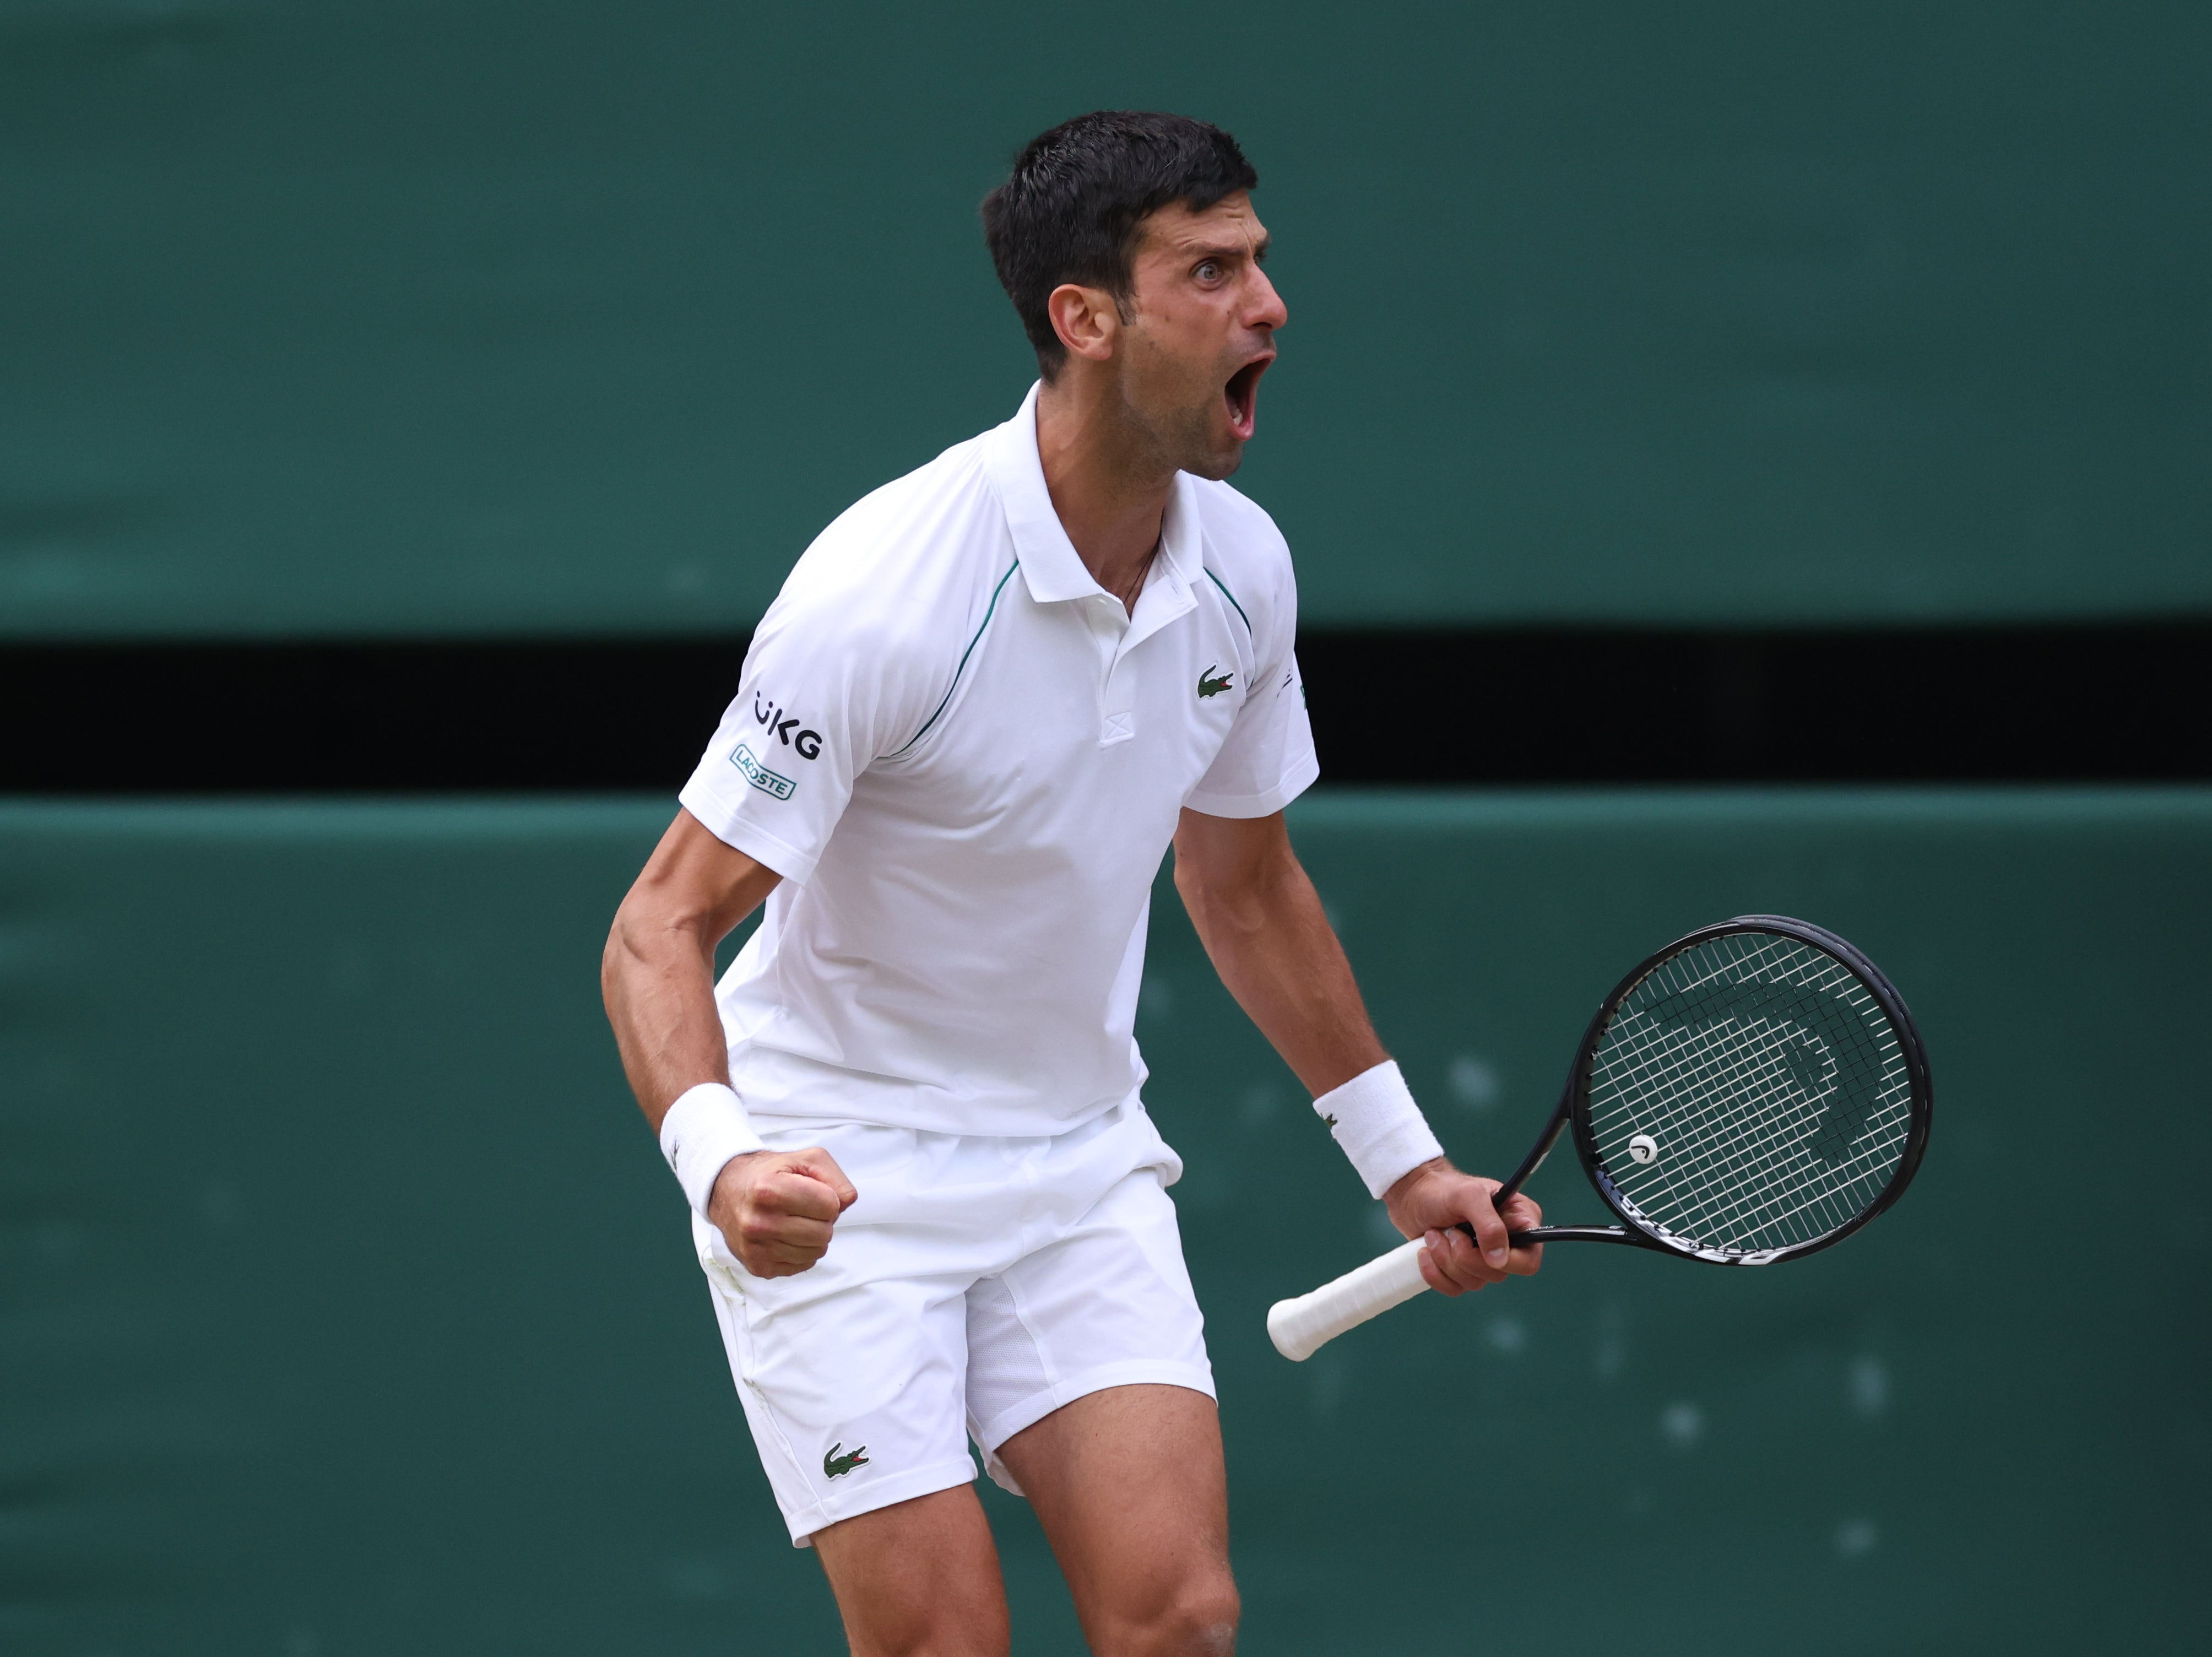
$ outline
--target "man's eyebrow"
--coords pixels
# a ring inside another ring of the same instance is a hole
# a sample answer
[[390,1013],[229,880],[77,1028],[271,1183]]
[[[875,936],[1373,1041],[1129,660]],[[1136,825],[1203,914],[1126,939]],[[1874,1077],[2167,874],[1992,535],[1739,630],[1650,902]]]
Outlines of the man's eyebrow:
[[1272,236],[1262,236],[1256,244],[1249,244],[1243,241],[1189,241],[1183,243],[1181,251],[1187,259],[1227,259],[1249,253],[1255,262],[1264,261],[1272,242]]

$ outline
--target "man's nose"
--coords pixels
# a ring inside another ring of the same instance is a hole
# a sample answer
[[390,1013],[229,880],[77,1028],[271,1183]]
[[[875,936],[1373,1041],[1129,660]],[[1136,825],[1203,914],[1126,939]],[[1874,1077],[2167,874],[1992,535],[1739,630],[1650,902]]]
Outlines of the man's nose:
[[1287,309],[1277,290],[1265,272],[1255,267],[1253,273],[1255,284],[1252,295],[1253,305],[1247,317],[1248,326],[1272,330],[1284,326],[1287,321]]

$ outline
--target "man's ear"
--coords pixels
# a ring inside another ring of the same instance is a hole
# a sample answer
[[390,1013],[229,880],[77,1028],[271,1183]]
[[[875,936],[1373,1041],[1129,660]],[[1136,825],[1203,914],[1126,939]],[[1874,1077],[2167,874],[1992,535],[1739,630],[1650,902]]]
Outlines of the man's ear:
[[1057,337],[1070,354],[1101,362],[1112,359],[1121,321],[1119,306],[1113,295],[1105,289],[1064,283],[1048,295],[1048,313]]

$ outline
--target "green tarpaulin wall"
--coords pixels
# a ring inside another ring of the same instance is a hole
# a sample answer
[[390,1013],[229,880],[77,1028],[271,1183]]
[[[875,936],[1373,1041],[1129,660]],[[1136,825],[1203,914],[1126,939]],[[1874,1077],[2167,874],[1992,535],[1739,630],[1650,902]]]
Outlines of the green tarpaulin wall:
[[[1263,1307],[1374,1252],[1382,1229],[1291,1080],[1226,1002],[1164,887],[1143,1005],[1153,1111],[1190,1166],[1176,1194],[1218,1369],[1254,1652],[1639,1649],[1661,1654],[2197,1650],[2212,1482],[2212,1208],[2186,1173],[2206,1161],[2212,1101],[2196,1046],[2212,989],[2212,790],[2173,793],[1322,798],[1294,809],[1295,830],[1391,1041],[1456,1154],[1492,1168],[1521,1151],[1595,1000],[1638,954],[1692,924],[1745,910],[1795,911],[1836,926],[1889,968],[1924,1025],[1940,1101],[1932,1156],[1905,1203],[1848,1246],[1772,1272],[1721,1272],[1613,1251],[1558,1249],[1540,1278],[1463,1303],[1419,1303],[1293,1367],[1266,1346]],[[0,1644],[27,1654],[785,1653],[836,1649],[834,1616],[814,1562],[786,1544],[744,1433],[673,1187],[623,1089],[596,1002],[596,955],[609,914],[671,807],[629,801],[573,805],[6,806],[0,819]],[[1020,1504],[991,1492],[1025,1654],[1079,1649],[1042,1544]],[[1538,1186],[1556,1216],[1590,1215],[1595,1201],[1555,1161]]]
[[1291,320],[1243,481],[1291,534],[1310,622],[1802,622],[2211,612],[2212,13],[2200,3],[1788,6],[1753,3],[1206,7],[1129,0],[1087,28],[1037,6],[552,0],[0,0],[0,637],[703,631],[750,625],[811,534],[859,495],[1012,411],[1031,365],[982,252],[974,208],[1022,140],[1097,106],[1172,107],[1227,124],[1255,156]]

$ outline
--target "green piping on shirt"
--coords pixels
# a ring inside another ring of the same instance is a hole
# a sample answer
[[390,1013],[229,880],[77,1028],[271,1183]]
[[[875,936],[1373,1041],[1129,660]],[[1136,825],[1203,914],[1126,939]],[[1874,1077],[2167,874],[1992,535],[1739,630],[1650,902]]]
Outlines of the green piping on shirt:
[[1248,616],[1232,594],[1210,568],[1204,570],[1207,576],[1229,600],[1246,625],[1249,636],[1253,634],[1252,625]]
[[944,712],[957,686],[967,663],[995,610],[997,598],[1018,566],[1018,559],[994,586],[985,615],[961,658],[952,682],[945,698],[926,723],[908,743],[885,758],[893,760],[902,756],[919,742]]

